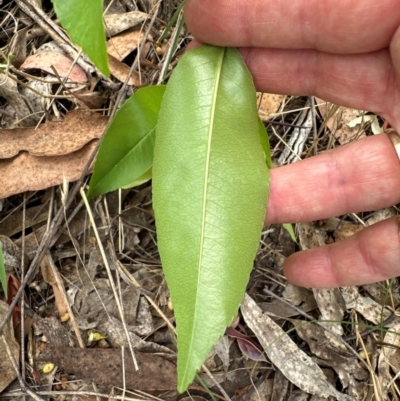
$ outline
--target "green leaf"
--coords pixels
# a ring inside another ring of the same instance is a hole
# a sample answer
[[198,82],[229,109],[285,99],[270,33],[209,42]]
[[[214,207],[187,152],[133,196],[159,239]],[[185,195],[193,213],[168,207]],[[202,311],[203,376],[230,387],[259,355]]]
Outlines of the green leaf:
[[203,46],[190,51],[184,55],[170,78],[162,103],[157,127],[153,173],[153,202],[156,218],[159,252],[174,308],[177,323],[178,367],[178,391],[183,392],[191,382],[208,353],[235,316],[244,294],[258,246],[265,213],[268,190],[268,171],[260,142],[255,90],[251,76],[237,49]]
[[152,177],[152,168],[150,167],[144,174],[129,184],[125,186],[122,187],[123,189],[127,189],[135,187],[143,184],[149,181]]
[[61,23],[74,43],[81,47],[83,51],[103,74],[109,77],[108,58],[106,49],[105,32],[103,22],[103,0],[52,0],[56,14]]
[[[87,197],[92,197],[120,188],[133,186],[151,167],[153,162],[155,131],[162,98],[165,91],[165,86],[150,86],[137,90],[123,105],[116,114],[102,140],[97,157]],[[146,175],[151,177],[151,172]]]
[[297,243],[297,241],[294,230],[292,224],[288,223],[283,224],[283,226],[286,229],[290,236],[293,241],[293,242]]
[[259,126],[259,130],[260,142],[264,152],[265,158],[266,163],[269,169],[272,168],[272,163],[270,150],[270,146],[268,134],[264,125],[261,119],[262,118],[258,118]]
[[0,241],[0,281],[4,294],[5,292],[5,296],[6,300],[8,296],[7,285],[6,273],[3,255],[3,247]]

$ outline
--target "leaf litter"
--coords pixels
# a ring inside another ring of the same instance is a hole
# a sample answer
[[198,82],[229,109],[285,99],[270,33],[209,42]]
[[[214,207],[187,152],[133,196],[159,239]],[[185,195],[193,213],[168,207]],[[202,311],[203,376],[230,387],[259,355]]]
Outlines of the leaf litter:
[[[127,390],[142,390],[153,394],[133,393],[138,399],[177,399],[174,367],[176,355],[175,337],[169,326],[173,324],[174,314],[162,272],[155,240],[155,228],[149,185],[108,194],[91,202],[100,242],[96,240],[87,213],[78,196],[73,195],[73,182],[79,180],[114,107],[119,94],[125,100],[138,86],[157,81],[166,58],[171,36],[158,46],[154,43],[179,2],[163,1],[150,37],[143,38],[157,4],[155,0],[132,2],[128,0],[112,6],[105,19],[107,37],[117,51],[111,59],[117,80],[104,78],[86,58],[73,56],[73,44],[62,44],[54,18],[47,29],[40,25],[40,10],[33,6],[28,14],[21,1],[13,1],[5,6],[17,19],[4,12],[1,38],[6,47],[7,78],[1,87],[2,97],[0,123],[3,130],[0,163],[2,167],[0,224],[6,269],[12,299],[17,293],[27,272],[34,271],[25,289],[24,329],[12,330],[10,319],[3,333],[18,362],[16,345],[23,337],[29,348],[19,369],[24,371],[29,386],[42,385],[35,390],[42,397],[41,391],[72,391],[75,395],[54,393],[53,399],[95,399],[96,394],[105,401],[112,386],[125,386]],[[247,344],[257,344],[269,333],[268,344],[259,350],[267,362],[248,359],[259,351],[243,349],[225,336],[206,361],[213,378],[201,371],[200,376],[210,391],[220,395],[220,385],[232,399],[255,400],[320,400],[332,393],[338,399],[363,399],[377,394],[382,400],[391,399],[399,383],[398,319],[394,313],[399,304],[398,280],[360,287],[312,291],[288,284],[280,272],[285,259],[298,248],[281,226],[265,227],[248,290],[256,305],[245,303],[236,328]],[[366,135],[373,135],[375,118],[364,112],[326,106],[324,100],[316,99],[315,120],[309,112],[313,108],[308,98],[259,93],[260,115],[270,135],[272,157],[275,165],[304,158]],[[344,216],[296,227],[301,249],[343,239],[369,224],[399,213],[396,207],[379,212]],[[41,243],[45,243],[62,279],[58,283],[40,270],[35,258]],[[15,368],[2,357],[0,383],[5,394],[23,399],[18,382],[6,387],[16,376]],[[100,251],[104,247],[123,310],[121,318]],[[370,370],[340,341],[341,338],[361,355],[363,343],[369,354]],[[267,332],[266,326],[255,328],[245,321],[253,312],[277,331]],[[59,285],[65,292],[75,323],[60,320],[66,308],[65,299],[56,294]],[[195,383],[189,389],[191,399],[210,399],[208,392]],[[147,367],[138,375],[132,362],[129,346],[134,346],[137,362],[145,361]],[[303,376],[299,369],[289,369],[295,356],[312,370]],[[168,67],[173,69],[188,40],[185,30],[180,37],[182,45]],[[127,79],[138,52],[139,42],[144,49],[125,88],[121,83]],[[66,180],[69,203],[64,210],[60,186]],[[13,312],[14,326],[20,326],[21,309],[19,305]],[[318,142],[314,136],[307,119],[318,124]],[[297,156],[278,160],[292,137],[288,154]],[[55,368],[47,374],[41,370],[47,363],[55,363]],[[55,224],[57,211],[67,217]],[[319,326],[322,321],[336,336]],[[277,360],[268,357],[268,352],[279,356]],[[317,243],[307,243],[307,237],[316,239]],[[99,385],[94,392],[91,379]],[[57,228],[49,230],[47,220]],[[294,127],[307,124],[307,130]],[[85,342],[79,346],[78,335]],[[38,50],[43,41],[48,45]],[[318,394],[309,396],[310,389]],[[312,324],[305,314],[315,320]]]

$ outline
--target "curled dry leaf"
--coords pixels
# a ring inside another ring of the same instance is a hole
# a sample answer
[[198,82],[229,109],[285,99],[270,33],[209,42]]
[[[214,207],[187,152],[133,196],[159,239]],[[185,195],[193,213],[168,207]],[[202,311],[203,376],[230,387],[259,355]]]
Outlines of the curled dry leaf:
[[52,157],[38,157],[23,153],[15,158],[7,160],[0,160],[0,169],[2,173],[0,177],[0,198],[5,198],[9,196],[27,191],[34,191],[61,184],[65,178],[69,183],[79,179],[88,160],[96,145],[96,141],[92,141],[83,148],[69,155]]
[[67,114],[62,121],[57,121],[47,122],[41,126],[36,130],[30,128],[8,129],[3,129],[0,138],[0,159],[12,158],[22,152],[26,151],[32,156],[60,156],[72,153],[80,149],[92,140],[100,138],[109,118],[87,111],[73,111]]
[[104,20],[106,28],[106,32],[109,37],[111,37],[123,31],[133,27],[144,21],[149,18],[148,14],[138,11],[130,11],[132,12],[127,12],[119,14],[107,14],[104,16]]
[[52,67],[54,67],[60,77],[64,78],[68,77],[69,81],[83,83],[87,81],[86,73],[77,64],[73,65],[73,61],[61,53],[55,52],[41,52],[32,55],[27,58],[20,68],[21,70],[32,69],[39,69],[48,73],[54,76],[54,71]]
[[226,330],[225,334],[237,340],[239,347],[243,354],[247,356],[250,359],[256,361],[261,361],[268,362],[263,351],[259,349],[259,348],[249,336],[243,334],[237,330],[229,326]]
[[[115,58],[111,54],[108,57],[109,64],[109,68],[112,75],[120,81],[124,83],[130,71],[130,67]],[[141,77],[139,75],[136,71],[133,71],[129,78],[128,85],[137,86],[137,87],[145,85],[145,80]]]
[[110,39],[107,43],[107,53],[115,58],[120,61],[122,60],[138,47],[145,37],[144,32],[137,30],[125,32]]
[[252,299],[246,294],[241,307],[242,314],[248,326],[256,335],[259,341],[271,362],[283,373],[285,377],[302,390],[308,393],[318,395],[326,398],[331,396],[340,401],[349,401],[351,398],[339,392],[328,382],[326,377],[318,365],[313,362],[311,358],[298,348],[298,347],[282,329],[266,315],[262,311]]

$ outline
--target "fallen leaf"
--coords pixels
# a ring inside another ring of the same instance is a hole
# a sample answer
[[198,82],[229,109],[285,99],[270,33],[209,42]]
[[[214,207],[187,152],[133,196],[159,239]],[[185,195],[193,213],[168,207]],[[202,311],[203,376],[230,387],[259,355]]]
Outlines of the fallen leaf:
[[380,304],[369,297],[363,296],[359,294],[357,287],[342,287],[341,290],[344,300],[346,304],[346,309],[349,310],[353,309],[360,313],[365,318],[371,322],[377,325],[389,317],[391,313],[388,309]]
[[144,32],[137,30],[132,31],[128,31],[114,37],[108,40],[107,45],[107,53],[115,58],[120,61],[122,60],[138,47],[143,40],[145,36]]
[[[109,63],[109,66],[111,74],[120,81],[124,83],[130,71],[130,67],[117,59],[110,54],[108,59]],[[145,85],[145,81],[143,75],[141,78],[136,71],[133,71],[128,81],[128,85],[137,86],[137,87]]]
[[[343,320],[346,309],[345,303],[342,294],[338,288],[315,288],[313,290],[314,296],[321,314],[319,321],[326,321],[326,326],[330,328],[335,334],[340,336],[343,335],[343,328],[341,323]],[[326,336],[330,338],[331,334],[327,331]]]
[[324,120],[326,125],[337,140],[342,145],[352,141],[353,140],[362,138],[366,136],[365,132],[360,125],[348,126],[352,121],[356,121],[364,112],[349,108],[339,107],[335,110],[332,104],[328,103],[321,99],[316,98],[319,110]]
[[95,140],[84,146],[85,147],[73,153],[64,156],[46,157],[40,157],[34,156],[24,153],[15,158],[7,160],[0,160],[0,169],[2,173],[0,177],[0,198],[6,198],[12,195],[28,191],[35,191],[57,185],[62,183],[65,178],[69,183],[75,181],[80,178],[85,166],[96,146],[97,141]]
[[64,78],[68,77],[69,81],[81,83],[87,82],[87,76],[83,69],[76,64],[73,65],[73,61],[61,53],[55,52],[41,52],[30,55],[20,67],[21,70],[34,69],[39,69],[48,73],[54,76],[55,73],[52,67],[54,67],[59,77]]
[[228,327],[225,333],[229,336],[236,339],[238,343],[239,347],[243,354],[247,356],[250,359],[256,361],[262,361],[267,362],[264,352],[258,348],[258,347],[249,336],[245,335],[234,329],[232,327]]
[[336,241],[340,241],[345,239],[355,234],[360,231],[362,231],[363,227],[361,224],[356,224],[348,222],[343,222],[339,224],[337,228],[334,232],[334,237]]
[[394,368],[396,371],[400,371],[400,341],[399,337],[400,329],[400,322],[397,318],[397,320],[391,324],[389,330],[385,335],[384,339],[384,343],[391,344],[395,347],[385,346],[383,348],[385,356],[389,362]]
[[5,129],[1,130],[0,143],[0,159],[5,159],[13,157],[24,151],[28,152],[32,156],[60,156],[72,153],[80,149],[92,140],[100,138],[107,123],[108,117],[102,116],[97,113],[86,111],[72,111],[67,113],[62,121],[56,121],[46,122],[37,129],[27,128]]
[[[43,222],[47,221],[48,216],[48,212],[44,206],[42,205],[27,208],[24,219],[23,213],[13,214],[4,220],[0,226],[0,235],[3,235],[7,237],[10,237],[20,232],[21,232],[24,223],[26,229]],[[20,256],[19,260],[15,260],[19,267],[20,265]]]
[[[11,304],[20,287],[20,283],[18,279],[12,274],[8,274],[7,285],[8,291],[7,304],[9,305]],[[13,327],[15,328],[20,324],[21,320],[21,307],[17,304],[12,311],[12,315]]]
[[174,364],[159,356],[148,353],[135,352],[135,356],[140,370],[135,370],[130,353],[125,351],[124,363],[125,373],[125,384],[123,378],[123,365],[121,349],[103,349],[57,348],[51,348],[51,361],[66,372],[75,374],[79,379],[92,380],[100,385],[111,385],[119,387],[126,385],[127,389],[135,390],[150,391],[155,390],[160,391],[172,390],[176,388],[176,368]]
[[130,11],[132,12],[127,12],[119,14],[107,14],[104,16],[104,20],[106,27],[106,31],[107,35],[111,37],[140,23],[144,21],[149,18],[148,14],[138,11]]
[[[0,353],[1,357],[0,368],[0,393],[17,377],[17,373],[15,371],[12,363],[7,353],[6,346],[4,342],[0,336]],[[8,345],[15,360],[18,365],[19,361],[19,351],[20,349],[19,345],[15,339],[11,321],[8,321],[5,326],[3,330],[4,339]],[[4,301],[0,301],[0,321],[2,321],[8,311],[9,307]]]
[[264,121],[270,119],[273,114],[277,113],[282,103],[286,96],[274,94],[258,92],[257,95],[257,100],[258,110],[260,118]]
[[35,126],[37,122],[37,116],[33,115],[32,114],[25,101],[22,94],[18,90],[17,82],[15,81],[15,77],[9,73],[9,75],[1,77],[0,92],[0,96],[5,98],[8,102],[15,112],[18,118],[17,123],[21,125],[26,127]]
[[[52,269],[49,261],[47,256],[45,256],[41,264],[41,271],[44,281],[48,284],[52,286],[54,296],[55,300],[55,305],[59,314],[60,318],[64,317],[68,311],[67,305],[65,304],[61,289],[59,287],[56,279],[55,274]],[[59,275],[60,282],[62,280]]]
[[339,392],[328,382],[326,377],[318,365],[312,361],[312,359],[303,352],[280,327],[266,315],[262,311],[252,299],[246,294],[241,306],[241,309],[244,319],[249,327],[256,335],[265,352],[272,363],[282,372],[285,377],[302,390],[308,393],[319,395],[326,398],[330,396],[336,397],[339,401],[350,400],[351,398]]

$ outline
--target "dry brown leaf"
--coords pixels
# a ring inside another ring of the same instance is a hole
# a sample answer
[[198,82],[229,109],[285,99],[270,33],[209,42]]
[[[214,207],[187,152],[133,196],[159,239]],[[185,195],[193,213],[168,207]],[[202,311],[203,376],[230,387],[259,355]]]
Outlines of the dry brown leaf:
[[27,57],[27,58],[20,68],[21,70],[26,69],[39,69],[48,73],[54,76],[54,71],[51,66],[53,66],[61,78],[65,78],[68,76],[69,81],[81,83],[87,82],[87,76],[83,69],[76,64],[73,66],[73,61],[61,53],[55,52],[40,52]]
[[358,110],[348,108],[340,107],[331,115],[331,110],[334,105],[328,103],[321,99],[316,98],[319,110],[322,116],[325,120],[328,119],[325,123],[326,125],[338,141],[342,145],[352,141],[352,140],[362,138],[366,136],[365,132],[361,130],[359,125],[351,129],[347,124],[361,115],[363,113]]
[[122,60],[138,47],[145,37],[144,32],[137,30],[125,32],[110,39],[107,43],[107,53],[115,58],[120,61]]
[[[121,82],[125,82],[126,78],[130,71],[130,67],[115,58],[111,55],[109,55],[108,58],[109,63],[109,67],[111,74]],[[128,81],[128,85],[137,86],[141,86],[145,85],[145,81],[143,77],[144,76],[140,77],[136,71],[133,71]]]
[[284,331],[262,311],[252,299],[246,294],[241,306],[241,310],[245,321],[249,327],[255,334],[271,362],[283,373],[285,377],[302,390],[311,394],[316,394],[326,398],[331,395],[340,401],[350,400],[351,398],[339,392],[328,382],[326,377],[318,365],[298,347]]
[[339,224],[337,228],[334,232],[334,237],[336,241],[340,241],[345,239],[355,234],[363,229],[363,227],[361,224],[357,224],[346,222],[342,222],[344,223]]
[[0,96],[5,98],[8,102],[10,106],[14,109],[17,115],[19,121],[18,122],[23,126],[27,127],[36,125],[38,119],[37,116],[33,115],[31,111],[28,107],[22,95],[18,90],[18,87],[15,78],[11,73],[9,76],[3,76],[0,80]]
[[[64,301],[64,298],[60,289],[57,283],[57,281],[51,266],[46,255],[41,264],[41,272],[44,280],[47,284],[51,285],[53,290],[55,301],[55,305],[59,314],[59,317],[63,317],[68,311],[68,308]],[[59,277],[60,282],[62,277]]]
[[106,95],[97,91],[92,91],[84,87],[80,87],[75,89],[71,89],[70,92],[72,94],[76,97],[76,101],[79,106],[85,106],[90,109],[99,109],[103,106],[107,99]]
[[80,149],[92,140],[100,138],[107,123],[108,117],[101,116],[97,113],[86,111],[73,111],[68,113],[62,121],[57,121],[47,122],[35,130],[31,128],[7,129],[2,130],[0,138],[0,159],[6,159],[11,158],[24,151],[28,152],[32,156],[60,156],[72,153]]
[[383,347],[385,357],[386,357],[390,364],[396,371],[400,371],[400,348],[399,350],[400,340],[399,336],[400,330],[400,320],[398,317],[390,326],[389,330],[385,335],[384,341],[385,343],[394,345],[394,347]]
[[[15,371],[12,363],[7,354],[6,346],[0,337],[0,353],[1,357],[0,368],[0,393],[17,377],[17,373]],[[3,330],[3,334],[6,341],[12,353],[14,358],[18,364],[19,358],[19,345],[15,339],[12,324],[13,323],[9,320],[6,324]],[[2,321],[8,311],[9,307],[6,303],[0,300],[0,321]]]
[[0,169],[2,173],[0,177],[0,198],[5,198],[9,196],[27,191],[34,191],[61,184],[65,178],[69,183],[79,179],[88,160],[96,145],[97,140],[94,140],[81,149],[73,153],[64,156],[46,157],[40,157],[34,156],[24,153],[15,158],[6,160],[0,160]]
[[342,287],[341,292],[345,301],[347,310],[354,309],[362,315],[366,319],[377,325],[390,316],[390,311],[385,307],[380,304],[369,297],[360,295],[357,287]]
[[267,120],[271,118],[273,114],[277,113],[282,103],[286,96],[282,95],[273,94],[258,92],[257,95],[257,102],[259,115],[262,120]]
[[[12,214],[7,218],[0,223],[0,234],[5,236],[10,237],[17,233],[21,232],[23,225],[27,229],[35,225],[38,225],[46,221],[48,217],[48,213],[47,209],[43,204],[38,206],[34,206],[26,209],[25,217],[21,210],[21,212]],[[20,262],[18,265],[20,266]]]
[[148,14],[138,11],[133,11],[129,12],[125,12],[120,14],[106,14],[104,17],[104,23],[105,21],[107,35],[111,37],[140,23],[144,21],[149,18]]
[[[343,335],[343,328],[341,324],[343,320],[346,307],[343,297],[341,294],[339,289],[335,288],[326,288],[318,289],[314,288],[313,292],[321,314],[320,320],[327,321],[326,326],[330,328],[336,335]],[[326,332],[327,337],[331,338],[330,333]]]
[[55,363],[67,373],[73,373],[80,379],[92,380],[98,384],[111,385],[121,387],[125,385],[129,389],[148,391],[155,390],[171,390],[176,388],[176,368],[174,364],[159,356],[149,353],[134,352],[139,366],[139,370],[135,370],[130,353],[125,351],[124,357],[125,383],[122,368],[122,351],[119,349],[103,349],[55,348],[51,348],[51,361]]

